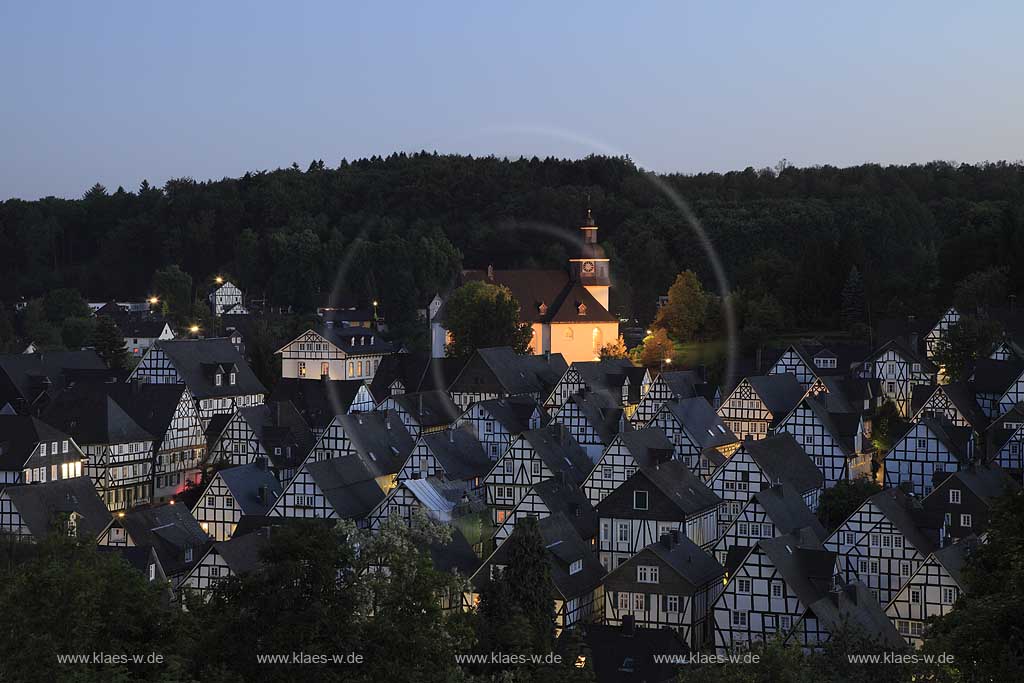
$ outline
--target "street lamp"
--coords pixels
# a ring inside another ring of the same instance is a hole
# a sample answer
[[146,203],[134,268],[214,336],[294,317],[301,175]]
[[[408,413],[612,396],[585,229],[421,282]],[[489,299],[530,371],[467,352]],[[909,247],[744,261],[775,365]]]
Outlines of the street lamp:
[[198,325],[192,324],[189,329],[190,333],[194,334],[198,333],[200,329]]
[[151,305],[156,305],[160,302],[157,296],[152,296],[148,299],[148,303]]
[[219,275],[215,277],[215,282],[218,284],[223,284],[224,280],[224,278],[223,277]]

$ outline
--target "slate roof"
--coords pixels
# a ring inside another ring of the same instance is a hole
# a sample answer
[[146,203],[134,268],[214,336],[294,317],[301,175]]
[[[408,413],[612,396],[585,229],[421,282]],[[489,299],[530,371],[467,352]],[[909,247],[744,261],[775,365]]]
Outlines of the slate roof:
[[[583,642],[587,646],[589,660],[598,683],[665,683],[675,681],[680,665],[656,663],[654,657],[664,655],[686,655],[690,650],[670,628],[652,629],[636,627],[627,629],[619,626],[591,623],[581,624]],[[622,670],[628,659],[634,669],[630,673]],[[568,631],[562,637],[567,638]]]
[[669,547],[661,540],[646,546],[645,550],[651,552],[668,565],[696,589],[712,581],[719,581],[725,572],[725,568],[710,554],[701,548],[684,535],[678,533],[675,537],[668,535]]
[[80,382],[60,392],[42,414],[44,420],[72,436],[79,445],[114,444],[154,441],[157,437],[140,425],[122,403],[128,404],[131,409],[136,408],[124,386],[119,384]]
[[41,539],[52,532],[55,516],[74,512],[82,516],[77,523],[80,537],[94,541],[111,521],[111,514],[95,490],[91,478],[84,476],[70,479],[16,486],[7,486],[4,490],[21,516],[24,524],[36,539]]
[[805,528],[810,530],[819,542],[824,542],[828,534],[814,513],[811,512],[804,502],[801,493],[797,491],[789,484],[780,484],[763,489],[752,496],[765,511],[767,516],[772,522],[780,534],[789,534]]
[[[632,429],[619,402],[612,400],[605,392],[581,391],[570,396],[566,402],[576,405],[589,426],[596,432],[602,444],[608,445],[618,433]],[[560,418],[556,415],[556,421]]]
[[889,488],[874,495],[867,500],[880,510],[886,517],[904,536],[913,547],[925,555],[938,549],[939,531],[943,526],[942,516],[938,514],[929,514],[920,506],[920,501],[909,496],[898,488]]
[[686,515],[695,514],[716,506],[721,502],[721,498],[715,493],[681,461],[672,460],[665,462],[640,465],[640,471]]
[[308,462],[304,466],[340,518],[347,519],[363,519],[379,502],[385,498],[385,494],[375,480],[375,473],[371,471],[360,457],[352,456],[344,456],[316,462]]
[[824,402],[815,397],[808,397],[802,402],[822,423],[825,428],[843,452],[846,457],[852,456],[855,452],[855,438],[860,428],[860,413],[835,413],[828,410]]
[[174,415],[181,400],[182,394],[187,390],[184,385],[172,384],[144,384],[136,382],[130,382],[104,385],[109,393],[115,400],[134,420],[140,426],[157,440],[162,442],[167,432],[171,428]]
[[836,566],[836,553],[824,549],[809,532],[802,531],[797,533],[783,535],[775,538],[758,540],[757,545],[768,557],[788,585],[804,605],[811,605],[827,595],[831,588]]
[[674,449],[673,445],[668,439],[663,430],[656,428],[645,428],[619,433],[618,438],[640,466],[650,465],[671,459]]
[[938,393],[943,393],[970,424],[975,430],[982,431],[987,428],[989,420],[978,404],[973,390],[966,382],[954,382],[949,384],[932,386],[928,385],[916,385],[913,390],[911,406],[911,414],[916,415],[924,406],[931,397]]
[[[491,372],[501,392],[510,396],[529,395],[547,396],[562,377],[568,366],[561,354],[539,355],[518,355],[509,347],[490,347],[476,350],[475,355]],[[448,388],[453,391],[474,391],[475,387],[459,387],[460,380],[467,367],[475,362],[472,357]]]
[[[177,574],[190,568],[202,558],[204,548],[212,541],[185,505],[171,503],[154,507],[131,510],[116,518],[113,523],[122,526],[136,545],[151,545],[155,550],[165,571],[169,576]],[[188,546],[193,548],[192,562],[185,562],[185,550]]]
[[450,424],[460,416],[461,412],[447,392],[434,390],[394,395],[390,398],[405,411],[418,426],[425,427],[433,427]]
[[[156,339],[164,332],[164,328],[170,324],[165,320],[150,316],[136,316],[130,315],[115,320],[115,322],[125,338],[133,338]],[[96,315],[100,315],[98,311]]]
[[352,327],[322,326],[312,331],[320,335],[347,355],[383,354],[389,354],[398,350],[398,345],[383,339],[378,331],[369,328],[356,326]]
[[22,470],[39,442],[63,441],[69,436],[34,417],[16,415],[0,415],[0,470],[9,471]]
[[391,385],[398,380],[406,392],[446,390],[467,362],[463,358],[431,358],[429,354],[421,353],[395,353],[384,356],[379,364],[369,385],[369,390],[374,399],[378,403],[391,395]]
[[[571,279],[567,270],[490,270],[493,276],[489,277],[486,270],[463,270],[463,282],[482,281],[507,287],[520,306],[519,318],[523,322],[617,322],[616,318],[590,294],[582,284]],[[577,307],[581,304],[586,305],[586,316],[578,316]],[[443,309],[438,315],[443,319]],[[542,313],[541,304],[546,306]]]
[[257,532],[241,535],[236,535],[226,541],[213,543],[212,552],[216,552],[224,560],[234,575],[249,573],[259,568],[262,563],[261,556],[263,550],[270,542],[267,534]]
[[[242,395],[266,394],[268,392],[228,338],[208,338],[201,339],[157,340],[151,349],[160,349],[167,355],[185,384],[196,399],[201,399]],[[225,374],[222,386],[216,386],[214,376],[218,368],[229,369],[234,368],[237,374],[235,385],[230,385]]]
[[[539,520],[538,524],[548,553],[552,580],[557,590],[568,600],[588,593],[600,585],[605,572],[603,567],[597,560],[589,543],[585,542],[576,532],[572,522],[562,513],[556,513]],[[575,574],[569,574],[570,563],[582,559],[583,569]],[[496,554],[509,545],[507,541],[497,550]]]
[[813,488],[820,488],[823,484],[823,475],[811,459],[791,434],[786,433],[759,440],[746,440],[741,447],[747,451],[752,459],[760,468],[772,483],[788,483],[801,494]]
[[470,577],[481,566],[481,560],[474,552],[472,547],[458,528],[451,527],[451,539],[447,543],[436,540],[430,542],[420,541],[414,541],[420,550],[429,554],[436,570],[440,572],[451,573],[457,572],[464,577]]
[[542,500],[550,513],[562,513],[573,526],[579,536],[584,539],[593,538],[598,527],[598,516],[590,501],[580,487],[573,484],[564,482],[558,478],[553,478],[541,482],[533,486],[533,490]]
[[430,477],[429,478],[404,480],[400,485],[408,490],[423,507],[426,512],[437,521],[448,524],[453,520],[457,506],[463,501],[466,495],[465,488],[456,484],[444,481],[438,478]]
[[865,401],[869,402],[869,411],[873,402],[883,396],[880,380],[834,376],[818,377],[822,384],[826,387],[827,391],[818,394],[815,398],[823,404],[830,413],[860,413],[865,412]]
[[673,398],[665,403],[665,409],[670,411],[677,419],[684,428],[690,437],[700,449],[711,448],[737,443],[738,439],[735,435],[725,424],[705,398],[701,397]]
[[395,411],[384,413],[377,412],[340,415],[335,418],[348,437],[353,448],[376,477],[399,472],[414,447],[414,442]]
[[892,650],[902,650],[905,646],[904,640],[888,617],[879,601],[866,586],[858,581],[848,584],[838,591],[827,593],[809,605],[810,610],[826,630],[833,633],[849,626],[859,627],[862,632],[876,639]]
[[805,391],[794,375],[787,373],[782,374],[747,377],[748,381],[769,410],[773,415],[773,424],[779,421],[791,412],[803,396]]
[[507,431],[513,435],[522,433],[530,428],[529,420],[535,411],[539,413],[543,419],[543,412],[536,400],[528,396],[511,396],[506,398],[491,399],[474,404],[482,407]]
[[979,393],[1001,395],[1024,373],[1024,361],[1014,359],[1003,361],[981,358],[976,361],[972,381],[975,391]]
[[645,368],[635,366],[627,359],[603,359],[595,361],[576,361],[571,365],[579,374],[584,383],[590,391],[597,393],[605,393],[614,403],[622,405],[622,388],[628,378],[629,382],[629,403],[634,404],[638,403],[641,397],[640,390]]
[[973,493],[986,503],[991,504],[993,500],[1007,493],[1019,490],[1020,486],[1008,473],[997,465],[978,465],[974,464],[962,470],[950,474],[949,477],[955,477]]
[[358,391],[365,383],[361,380],[335,380],[323,379],[319,381],[294,378],[279,378],[268,399],[267,403],[289,401],[309,426],[321,430],[327,427],[336,414],[347,414]]
[[900,337],[896,337],[889,340],[868,356],[868,361],[873,361],[889,350],[895,350],[900,356],[913,363],[920,363],[922,372],[936,374],[939,368],[923,354],[919,348],[915,348],[907,339]]
[[594,464],[586,453],[561,425],[552,424],[544,428],[524,432],[522,436],[552,472],[557,476],[565,476],[567,480],[577,485],[581,485],[593,468]]
[[964,585],[962,572],[967,559],[977,548],[981,543],[978,537],[972,534],[953,544],[948,545],[933,552],[933,557],[947,572],[954,581],[963,589]]
[[970,453],[969,446],[972,436],[972,430],[968,427],[955,427],[946,418],[941,417],[937,418],[921,418],[918,423],[923,425],[942,442],[947,449],[962,463],[967,464],[970,460]]
[[[784,348],[775,350],[774,356],[768,366],[773,366],[791,348],[803,361],[814,374],[819,377],[848,375],[853,367],[861,363],[870,352],[870,348],[865,344],[842,342],[823,342],[817,339],[810,339],[792,344]],[[814,361],[818,358],[836,358],[836,368],[827,368],[819,367]]]
[[[262,404],[238,409],[238,414],[250,427],[275,467],[288,469],[298,466],[313,447],[315,442],[312,432],[302,417],[290,402],[269,402]],[[276,447],[281,449],[281,455],[275,453]],[[290,457],[288,448],[292,448]]]
[[440,464],[449,479],[466,481],[485,476],[493,464],[469,426],[463,428],[446,430],[441,432],[424,435],[420,437]]
[[[268,512],[282,492],[281,484],[271,471],[259,462],[255,462],[220,470],[218,474],[231,493],[242,513],[248,515],[264,515]],[[265,497],[261,499],[260,489],[264,489]]]
[[17,410],[28,404],[33,404],[43,392],[59,390],[64,384],[66,374],[72,370],[90,370],[100,372],[107,371],[107,367],[94,351],[63,351],[27,354],[0,354],[0,405],[10,402]]

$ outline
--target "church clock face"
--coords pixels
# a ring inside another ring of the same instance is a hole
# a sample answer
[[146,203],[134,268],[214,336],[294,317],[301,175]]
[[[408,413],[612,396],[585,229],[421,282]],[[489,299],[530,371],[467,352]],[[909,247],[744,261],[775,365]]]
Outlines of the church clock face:
[[583,261],[582,268],[582,272],[585,274],[593,274],[595,270],[595,265],[593,261]]

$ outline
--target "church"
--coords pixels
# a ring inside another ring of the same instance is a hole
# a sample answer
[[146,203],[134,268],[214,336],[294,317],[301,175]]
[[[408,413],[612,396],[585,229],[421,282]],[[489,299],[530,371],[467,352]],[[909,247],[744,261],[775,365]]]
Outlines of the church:
[[[459,285],[474,280],[483,281],[506,287],[520,305],[520,321],[530,325],[533,332],[530,348],[533,354],[561,353],[567,363],[596,360],[602,346],[617,340],[619,331],[617,318],[609,312],[610,260],[597,242],[598,228],[589,209],[584,224],[579,228],[583,239],[576,250],[577,255],[569,259],[565,269],[551,270],[497,270],[490,266],[484,270],[464,270]],[[432,353],[436,357],[444,357],[448,334],[444,326],[444,307],[442,297],[436,297],[429,307]]]

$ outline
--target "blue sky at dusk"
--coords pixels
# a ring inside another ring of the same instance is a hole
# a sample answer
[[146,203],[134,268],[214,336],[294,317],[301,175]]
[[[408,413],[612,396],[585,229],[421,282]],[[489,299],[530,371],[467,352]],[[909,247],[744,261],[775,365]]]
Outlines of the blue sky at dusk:
[[366,3],[343,2],[71,3],[4,1],[0,7],[0,197],[80,196],[94,182],[134,189],[144,177],[158,185],[173,177],[219,178],[321,158],[332,167],[341,159],[421,149],[498,156],[627,154],[646,169],[693,172],[773,165],[783,156],[796,165],[1024,159],[1024,4],[1009,2],[814,3],[810,2]]

